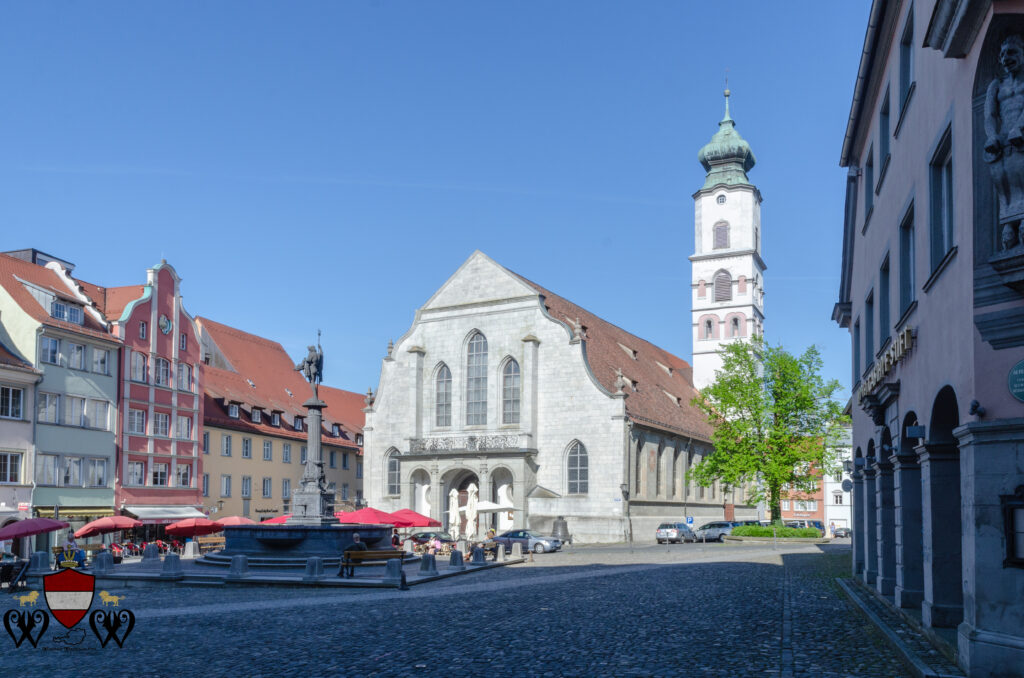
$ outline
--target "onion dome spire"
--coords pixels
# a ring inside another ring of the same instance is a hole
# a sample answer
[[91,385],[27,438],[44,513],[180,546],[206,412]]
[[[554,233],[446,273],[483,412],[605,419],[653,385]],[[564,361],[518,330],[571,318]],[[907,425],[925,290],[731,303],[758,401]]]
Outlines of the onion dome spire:
[[705,146],[699,152],[698,159],[708,174],[703,188],[708,189],[720,184],[733,185],[750,185],[746,174],[757,162],[749,145],[735,129],[735,121],[730,117],[729,106],[730,90],[726,88],[724,92],[725,100],[725,111],[723,119],[718,123],[719,129]]

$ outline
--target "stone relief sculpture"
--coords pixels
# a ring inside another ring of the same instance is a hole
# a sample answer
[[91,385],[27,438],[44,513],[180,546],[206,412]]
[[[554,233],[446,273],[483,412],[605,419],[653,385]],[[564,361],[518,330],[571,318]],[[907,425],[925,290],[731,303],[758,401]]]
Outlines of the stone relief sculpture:
[[477,505],[479,500],[478,495],[478,488],[475,483],[471,483],[468,487],[468,496],[465,508],[466,518],[466,537],[470,539],[475,537],[477,525]]
[[454,488],[449,491],[449,532],[453,539],[458,540],[460,535],[459,494],[458,490]]
[[1006,38],[1000,47],[999,62],[1004,74],[992,80],[987,90],[984,114],[985,139],[984,155],[998,194],[998,236],[1001,250],[1006,251],[1024,244],[1024,143],[1024,38],[1016,34]]

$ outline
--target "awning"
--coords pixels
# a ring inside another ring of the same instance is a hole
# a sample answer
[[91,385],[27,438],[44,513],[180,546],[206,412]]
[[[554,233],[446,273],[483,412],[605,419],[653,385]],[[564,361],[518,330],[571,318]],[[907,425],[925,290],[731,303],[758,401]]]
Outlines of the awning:
[[[62,519],[80,517],[98,517],[111,516],[116,515],[112,507],[69,507],[61,506],[59,509],[59,518]],[[48,507],[34,507],[35,512],[41,517],[53,518],[54,514],[54,507],[50,506]]]
[[134,516],[145,524],[168,524],[189,518],[208,518],[205,514],[190,506],[157,505],[159,506],[125,506],[124,511]]

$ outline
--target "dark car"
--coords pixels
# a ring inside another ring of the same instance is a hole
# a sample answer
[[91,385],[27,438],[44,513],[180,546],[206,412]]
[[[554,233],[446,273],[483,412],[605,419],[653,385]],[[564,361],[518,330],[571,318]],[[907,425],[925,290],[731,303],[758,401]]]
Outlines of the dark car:
[[835,530],[835,538],[850,538],[852,533],[850,528],[846,527],[837,527]]
[[453,544],[457,542],[451,535],[445,532],[433,531],[424,531],[411,534],[407,539],[411,539],[415,544],[420,545],[425,544],[431,541],[436,537],[444,544]]
[[503,544],[509,552],[515,542],[521,544],[524,552],[532,550],[536,554],[560,550],[562,544],[560,539],[544,535],[532,530],[513,530],[494,537],[490,541],[497,544]]

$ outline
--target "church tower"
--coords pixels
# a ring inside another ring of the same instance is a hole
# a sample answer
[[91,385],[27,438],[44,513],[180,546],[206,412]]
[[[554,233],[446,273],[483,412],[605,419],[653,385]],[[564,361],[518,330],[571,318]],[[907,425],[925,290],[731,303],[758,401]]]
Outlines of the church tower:
[[751,147],[738,133],[729,112],[730,91],[725,89],[725,114],[710,142],[699,151],[698,158],[707,173],[703,187],[695,193],[695,252],[690,258],[692,264],[693,384],[699,389],[713,382],[722,361],[718,352],[726,342],[763,334],[763,274],[766,267],[761,257],[760,216],[761,194],[746,176],[756,163]]

